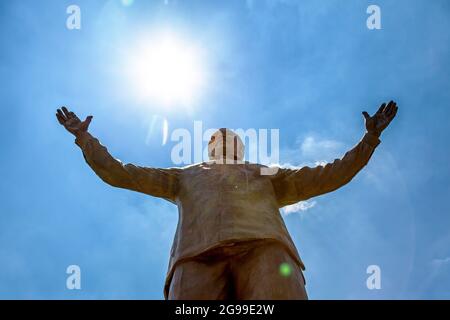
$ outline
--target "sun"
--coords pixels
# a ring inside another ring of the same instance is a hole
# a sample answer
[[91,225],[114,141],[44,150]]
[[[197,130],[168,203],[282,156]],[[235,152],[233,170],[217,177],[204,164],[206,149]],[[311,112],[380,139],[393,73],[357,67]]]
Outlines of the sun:
[[205,84],[205,73],[202,63],[202,55],[201,50],[192,44],[177,37],[174,34],[165,32],[158,35],[144,39],[135,49],[129,60],[128,72],[130,76],[131,85],[135,88],[140,98],[150,99],[153,102],[166,105],[174,105],[179,104],[188,105],[194,103],[200,94]]

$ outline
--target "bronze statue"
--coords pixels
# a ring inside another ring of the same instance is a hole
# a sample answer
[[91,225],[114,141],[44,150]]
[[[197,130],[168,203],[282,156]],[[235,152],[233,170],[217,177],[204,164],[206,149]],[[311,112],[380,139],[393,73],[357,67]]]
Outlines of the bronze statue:
[[281,168],[272,175],[262,175],[261,170],[264,166],[242,161],[244,146],[240,138],[229,129],[221,129],[213,134],[208,145],[210,161],[181,168],[152,168],[123,163],[110,155],[105,147],[87,131],[93,116],[83,121],[64,107],[55,114],[60,124],[76,137],[75,142],[81,149],[87,163],[102,180],[113,186],[132,190],[165,199],[177,205],[179,210],[179,220],[171,252],[164,292],[165,299],[307,299],[303,274],[304,265],[279,213],[280,208],[332,191],[348,183],[367,163],[378,144],[381,133],[395,117],[398,107],[394,101],[383,104],[373,116],[364,111],[366,132],[360,142],[343,157],[325,165],[295,169]]

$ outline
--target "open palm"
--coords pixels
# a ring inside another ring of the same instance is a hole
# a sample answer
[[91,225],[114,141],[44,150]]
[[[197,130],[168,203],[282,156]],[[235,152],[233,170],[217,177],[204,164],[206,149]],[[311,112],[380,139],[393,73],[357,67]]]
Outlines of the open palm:
[[389,125],[396,115],[398,108],[394,101],[390,101],[387,105],[384,102],[373,116],[370,116],[366,111],[362,112],[365,119],[365,123],[367,131],[380,137],[381,132]]
[[66,130],[76,136],[84,132],[87,132],[88,128],[93,117],[89,115],[83,122],[78,118],[74,112],[69,111],[66,107],[62,107],[61,109],[57,109],[56,117],[60,124],[64,126]]

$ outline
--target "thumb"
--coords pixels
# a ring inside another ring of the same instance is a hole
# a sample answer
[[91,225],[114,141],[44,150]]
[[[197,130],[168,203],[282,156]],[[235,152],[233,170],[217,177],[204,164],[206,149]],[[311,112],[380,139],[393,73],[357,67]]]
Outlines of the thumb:
[[89,124],[90,124],[91,120],[92,120],[93,116],[89,115],[91,116],[87,116],[85,120],[86,123]]
[[84,126],[86,131],[87,130],[90,124],[93,117],[94,116],[89,115],[91,116],[87,116],[84,122],[83,128]]
[[362,113],[364,117],[366,120],[370,119],[370,115],[365,111],[362,112]]

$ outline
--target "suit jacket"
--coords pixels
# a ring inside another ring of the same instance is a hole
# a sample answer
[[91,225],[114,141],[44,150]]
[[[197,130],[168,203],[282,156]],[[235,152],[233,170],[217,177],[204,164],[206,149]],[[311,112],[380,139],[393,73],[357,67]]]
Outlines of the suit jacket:
[[213,162],[205,162],[181,168],[152,168],[123,163],[111,156],[105,147],[98,140],[86,132],[77,137],[75,142],[82,149],[85,160],[98,176],[107,183],[113,186],[141,192],[145,194],[165,199],[177,205],[179,213],[178,224],[171,252],[165,288],[165,297],[176,265],[183,261],[215,247],[246,240],[263,239],[278,240],[303,270],[304,265],[282,219],[279,208],[332,191],[348,183],[367,163],[380,140],[376,136],[366,133],[359,143],[341,158],[325,165],[295,169],[279,168],[273,175],[262,175],[261,170],[265,166],[250,163],[232,164],[221,164]]

